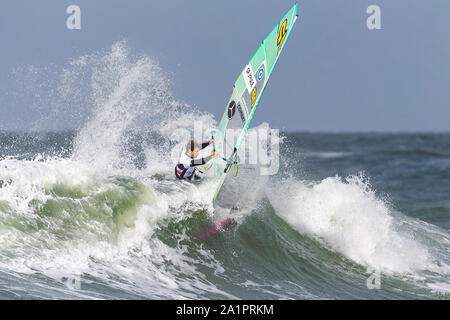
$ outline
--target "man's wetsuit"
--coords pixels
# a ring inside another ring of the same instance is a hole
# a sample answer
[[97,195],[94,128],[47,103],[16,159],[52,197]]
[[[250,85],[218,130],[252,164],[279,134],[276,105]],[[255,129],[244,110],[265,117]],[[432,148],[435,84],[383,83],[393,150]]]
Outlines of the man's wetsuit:
[[[195,167],[200,165],[204,165],[212,159],[212,156],[208,156],[204,158],[197,159],[193,159],[183,152],[180,157],[179,161],[175,168],[175,173],[176,177],[180,179],[185,179],[192,180],[201,179],[195,173],[196,169]],[[201,145],[201,149],[206,148],[209,144],[209,142],[206,142]]]

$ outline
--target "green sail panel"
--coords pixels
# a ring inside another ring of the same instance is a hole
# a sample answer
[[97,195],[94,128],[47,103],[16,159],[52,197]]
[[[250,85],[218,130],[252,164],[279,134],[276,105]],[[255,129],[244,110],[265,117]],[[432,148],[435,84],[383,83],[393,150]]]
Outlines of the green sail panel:
[[[263,41],[241,73],[233,86],[233,91],[217,129],[215,134],[216,148],[225,159],[232,160],[235,153],[237,153],[248,129],[263,93],[280,54],[284,47],[293,27],[298,15],[298,8],[296,2],[291,8],[280,20],[277,24]],[[213,200],[216,201],[231,168],[226,162],[219,159],[214,161],[214,168],[216,176],[220,176]]]

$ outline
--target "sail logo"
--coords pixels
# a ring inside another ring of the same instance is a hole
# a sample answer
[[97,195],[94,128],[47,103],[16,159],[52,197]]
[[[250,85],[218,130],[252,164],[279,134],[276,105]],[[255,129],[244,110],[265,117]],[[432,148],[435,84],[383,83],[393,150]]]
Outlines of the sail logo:
[[236,105],[235,101],[231,101],[228,107],[228,113],[227,111],[228,117],[228,118],[230,121],[233,117],[235,113],[236,109]]
[[257,89],[256,87],[252,90],[251,97],[251,108],[253,108],[255,104],[256,100],[256,93]]
[[246,69],[246,74],[248,78],[248,80],[250,87],[252,87],[256,84],[255,83],[252,72],[250,66]]
[[248,64],[245,68],[243,74],[244,80],[249,94],[250,93],[251,93],[253,89],[256,85],[256,81],[253,70],[250,64]]
[[245,123],[246,121],[243,110],[242,109],[241,105],[239,102],[237,105],[238,112],[239,111],[242,122]]
[[261,67],[258,71],[257,74],[257,80],[260,81],[261,81],[262,77],[263,79],[264,73],[264,68]]
[[286,38],[287,32],[287,19],[285,19],[281,25],[278,34],[277,43],[278,51],[277,49],[277,54],[279,54],[281,47],[283,43]]

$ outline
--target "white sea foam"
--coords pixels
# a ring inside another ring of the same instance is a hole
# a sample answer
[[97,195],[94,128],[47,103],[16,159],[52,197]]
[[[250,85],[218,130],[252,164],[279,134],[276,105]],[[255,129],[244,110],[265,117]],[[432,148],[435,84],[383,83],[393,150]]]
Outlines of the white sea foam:
[[426,246],[415,240],[412,234],[398,230],[390,208],[382,199],[378,198],[367,181],[362,176],[352,176],[344,179],[337,177],[329,177],[317,183],[309,184],[304,184],[294,181],[289,181],[276,186],[278,193],[268,193],[269,198],[278,215],[299,232],[314,237],[331,249],[360,264],[388,273],[414,273],[421,270],[433,270],[437,268],[433,257]]
[[318,158],[324,158],[328,159],[339,158],[350,156],[353,154],[350,152],[304,152],[303,155],[307,157]]

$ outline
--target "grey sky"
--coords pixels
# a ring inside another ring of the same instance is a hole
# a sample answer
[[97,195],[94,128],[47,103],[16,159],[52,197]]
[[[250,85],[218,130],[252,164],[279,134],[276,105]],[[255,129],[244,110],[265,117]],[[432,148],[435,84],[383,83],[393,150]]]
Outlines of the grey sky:
[[[450,131],[450,0],[305,0],[299,2],[299,18],[268,85],[255,118],[255,124],[266,121],[274,128],[290,130],[337,131]],[[18,104],[15,98],[21,93],[11,79],[12,71],[24,65],[62,65],[72,58],[99,50],[106,50],[115,42],[125,39],[134,52],[147,54],[157,59],[172,81],[175,97],[220,117],[229,98],[234,81],[262,40],[294,2],[289,0],[241,0],[237,1],[177,0],[166,1],[56,0],[29,1],[7,0],[2,2],[0,13],[0,129],[20,128],[24,129],[36,120],[32,110],[24,103]],[[66,8],[71,4],[80,5],[82,13],[82,30],[68,30],[66,26]],[[368,30],[366,26],[366,9],[371,3],[381,7],[382,30]]]

